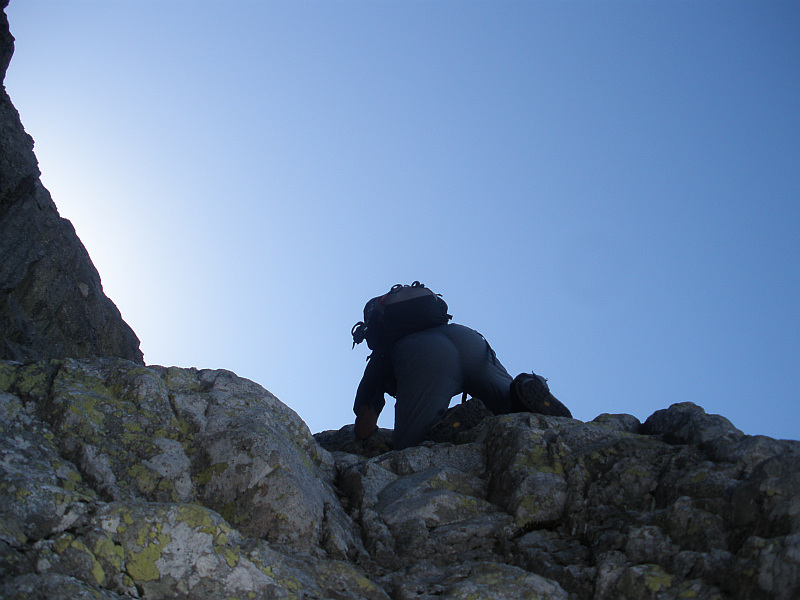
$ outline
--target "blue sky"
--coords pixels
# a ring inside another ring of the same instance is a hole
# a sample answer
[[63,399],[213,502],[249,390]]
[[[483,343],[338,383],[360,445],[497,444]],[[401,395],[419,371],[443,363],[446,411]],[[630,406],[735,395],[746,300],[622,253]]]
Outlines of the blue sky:
[[[147,364],[229,369],[268,388],[318,432],[352,422],[352,400],[368,354],[364,344],[351,351],[350,329],[368,299],[396,284],[420,280],[445,297],[456,320],[484,333],[511,374],[533,370],[549,378],[552,391],[583,421],[605,412],[633,414],[643,421],[656,410],[687,399],[728,418],[745,433],[800,440],[800,4],[796,2],[432,2],[13,1],[6,11],[17,43],[5,85],[33,139],[45,185],[86,246],[110,296],[138,335]],[[391,402],[379,424],[392,427]]]

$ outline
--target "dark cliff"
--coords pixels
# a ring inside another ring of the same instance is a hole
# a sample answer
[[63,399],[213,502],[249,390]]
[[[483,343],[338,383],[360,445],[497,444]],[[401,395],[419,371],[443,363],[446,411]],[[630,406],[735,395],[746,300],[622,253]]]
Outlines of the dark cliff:
[[[31,137],[24,130],[17,112],[3,86],[0,96],[0,258],[0,359],[16,360],[110,356],[144,363],[137,336],[123,320],[116,306],[103,292],[100,277],[70,222],[60,217],[52,198],[42,184]],[[14,40],[9,30],[7,18],[4,11],[0,17],[0,65],[3,81],[13,52]],[[2,0],[1,7],[7,6],[7,0]]]

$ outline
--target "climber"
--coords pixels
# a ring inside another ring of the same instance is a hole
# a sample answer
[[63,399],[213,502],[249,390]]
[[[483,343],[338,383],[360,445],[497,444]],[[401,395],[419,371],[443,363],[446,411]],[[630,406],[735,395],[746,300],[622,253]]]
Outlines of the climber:
[[[354,433],[360,439],[367,439],[376,430],[378,417],[385,405],[384,393],[396,397],[393,442],[395,449],[402,449],[422,442],[430,428],[443,418],[453,397],[462,391],[480,399],[489,411],[495,415],[527,411],[549,415],[571,417],[570,411],[551,394],[544,378],[534,374],[523,373],[512,379],[482,334],[460,324],[448,323],[447,306],[442,299],[416,282],[438,300],[430,302],[431,310],[443,311],[446,318],[431,318],[431,323],[445,322],[405,334],[387,342],[370,340],[362,331],[376,330],[375,307],[387,313],[379,315],[384,319],[391,316],[387,307],[393,306],[390,294],[370,301],[365,309],[365,321],[353,327],[354,345],[366,337],[373,351],[358,387],[353,410],[356,415]],[[415,293],[409,286],[395,286],[392,291]],[[424,320],[416,319],[418,329]],[[425,295],[421,290],[416,290],[417,295]]]

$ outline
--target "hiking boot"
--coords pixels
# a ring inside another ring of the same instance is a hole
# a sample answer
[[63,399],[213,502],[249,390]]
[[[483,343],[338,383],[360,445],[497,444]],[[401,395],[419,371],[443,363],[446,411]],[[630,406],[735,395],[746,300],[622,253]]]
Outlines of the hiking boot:
[[525,411],[553,416],[566,417],[572,417],[571,413],[567,407],[554,397],[550,391],[545,378],[535,374],[523,373],[515,377],[511,385],[512,411],[517,412]]
[[427,433],[426,439],[436,442],[454,442],[458,433],[469,430],[479,424],[483,419],[493,415],[478,398],[470,398],[469,400],[456,405],[448,410],[439,422],[434,425]]

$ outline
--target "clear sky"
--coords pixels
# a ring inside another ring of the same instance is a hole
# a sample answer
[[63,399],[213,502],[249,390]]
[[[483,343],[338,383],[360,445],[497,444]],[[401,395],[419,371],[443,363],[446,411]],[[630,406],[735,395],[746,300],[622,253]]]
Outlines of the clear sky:
[[[314,432],[352,423],[352,400],[368,354],[365,344],[351,350],[350,330],[367,300],[396,284],[420,280],[445,297],[456,320],[484,333],[511,374],[533,370],[549,378],[552,391],[584,422],[604,412],[633,414],[642,420],[675,402],[691,401],[726,417],[746,433],[800,440],[800,2],[453,2],[332,2],[12,0],[7,12],[17,43],[5,86],[33,138],[45,185],[86,246],[110,296],[139,337],[147,364],[227,369],[262,384],[298,413]],[[391,400],[379,424],[392,427]]]

